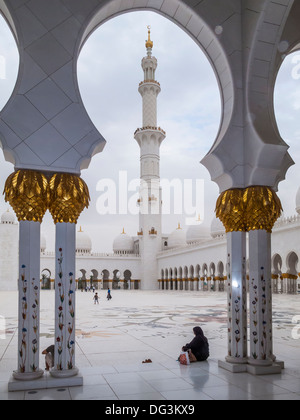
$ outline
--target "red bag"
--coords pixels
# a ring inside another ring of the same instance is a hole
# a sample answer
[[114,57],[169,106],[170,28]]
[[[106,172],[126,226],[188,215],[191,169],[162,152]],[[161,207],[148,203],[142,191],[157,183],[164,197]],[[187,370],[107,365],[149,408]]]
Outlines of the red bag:
[[188,352],[184,352],[182,351],[179,357],[179,360],[180,364],[185,365],[189,365],[190,363],[189,355]]

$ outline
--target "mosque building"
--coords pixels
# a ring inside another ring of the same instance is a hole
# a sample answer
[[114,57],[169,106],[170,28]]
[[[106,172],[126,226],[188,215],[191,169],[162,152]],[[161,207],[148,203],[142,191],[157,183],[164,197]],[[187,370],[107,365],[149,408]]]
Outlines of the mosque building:
[[[155,76],[158,60],[152,55],[153,45],[149,28],[146,44],[147,55],[141,60],[145,79],[138,85],[143,104],[143,125],[135,131],[134,137],[140,147],[141,156],[140,177],[140,197],[137,203],[140,207],[139,230],[134,238],[130,236],[124,230],[114,239],[112,253],[98,253],[94,251],[91,239],[80,226],[76,233],[76,275],[77,289],[93,286],[97,289],[124,289],[161,290],[222,291],[227,290],[227,240],[224,226],[218,218],[213,218],[210,230],[203,225],[200,219],[187,229],[180,225],[170,234],[162,234],[162,191],[160,185],[160,146],[166,137],[166,133],[157,123],[157,100],[161,87]],[[300,188],[296,198],[296,216],[288,218],[281,217],[274,226],[272,238],[272,281],[273,293],[300,294],[300,285],[298,263],[300,252],[299,236],[300,232]],[[17,290],[18,272],[18,224],[13,213],[8,210],[1,216],[0,233],[0,290]],[[48,250],[45,236],[41,235],[40,255],[41,267],[41,288],[54,288],[56,264],[55,253]],[[249,281],[249,268],[247,264],[247,276]]]
[[[287,56],[300,49],[300,1],[289,0],[234,1],[230,0],[193,2],[186,0],[131,2],[124,0],[99,0],[42,2],[25,2],[4,0],[0,2],[0,9],[13,32],[20,56],[20,64],[16,86],[0,117],[0,143],[5,159],[14,166],[14,172],[7,178],[4,188],[5,200],[11,205],[19,222],[5,211],[0,224],[0,289],[19,289],[17,364],[8,387],[9,391],[35,390],[37,381],[45,375],[40,363],[40,283],[53,287],[55,277],[54,334],[54,368],[50,371],[51,381],[42,380],[40,386],[57,388],[83,385],[83,379],[76,364],[76,315],[75,288],[90,282],[101,288],[118,287],[148,290],[205,290],[209,292],[228,289],[228,312],[227,357],[219,361],[219,366],[233,373],[247,372],[254,375],[281,374],[285,361],[278,361],[274,351],[272,293],[299,293],[299,269],[300,190],[296,200],[297,215],[287,219],[282,217],[282,205],[277,194],[279,185],[294,162],[277,126],[274,105],[274,87],[279,68]],[[80,215],[90,204],[89,188],[81,177],[81,171],[87,169],[94,155],[103,151],[106,141],[90,119],[79,92],[77,66],[80,50],[93,31],[109,19],[138,9],[155,11],[171,20],[186,32],[207,55],[218,81],[222,103],[220,127],[216,140],[201,163],[208,171],[220,194],[216,204],[216,215],[220,221],[213,220],[210,233],[199,222],[186,231],[180,224],[170,235],[163,234],[161,211],[162,192],[160,182],[160,146],[167,136],[157,120],[157,101],[161,88],[155,77],[158,61],[152,54],[153,46],[150,35],[146,43],[147,54],[142,61],[144,78],[139,87],[143,105],[143,124],[133,135],[140,148],[140,195],[137,201],[141,209],[137,236],[132,238],[123,230],[114,242],[112,255],[101,255],[94,252],[90,238],[77,225]],[[46,241],[41,236],[42,222],[46,211],[50,211],[55,227],[55,251],[48,253]]]

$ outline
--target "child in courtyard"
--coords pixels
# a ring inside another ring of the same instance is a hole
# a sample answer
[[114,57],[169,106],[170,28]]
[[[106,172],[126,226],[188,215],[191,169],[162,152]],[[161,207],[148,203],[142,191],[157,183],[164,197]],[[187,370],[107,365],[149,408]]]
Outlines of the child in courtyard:
[[94,301],[95,306],[97,304],[99,304],[99,297],[97,292],[96,292],[93,299]]

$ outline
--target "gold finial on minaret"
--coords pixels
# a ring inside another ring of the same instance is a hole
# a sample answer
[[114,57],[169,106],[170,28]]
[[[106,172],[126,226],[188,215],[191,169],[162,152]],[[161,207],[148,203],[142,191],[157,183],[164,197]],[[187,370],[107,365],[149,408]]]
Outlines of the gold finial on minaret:
[[125,228],[123,228],[122,234],[125,235],[126,233],[125,232]]
[[82,226],[80,226],[79,233],[83,233]]
[[148,28],[148,40],[146,42],[146,47],[148,50],[148,48],[152,49],[154,44],[151,40],[151,26],[146,27]]

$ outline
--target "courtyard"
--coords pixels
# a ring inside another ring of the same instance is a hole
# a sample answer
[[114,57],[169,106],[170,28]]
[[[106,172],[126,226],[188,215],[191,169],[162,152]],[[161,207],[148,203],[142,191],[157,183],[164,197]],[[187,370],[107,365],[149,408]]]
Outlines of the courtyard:
[[[163,291],[113,291],[113,298],[109,303],[106,299],[106,292],[101,290],[99,305],[94,305],[92,292],[77,292],[76,333],[76,364],[84,381],[83,387],[63,387],[55,389],[8,393],[6,388],[12,372],[16,369],[17,357],[17,318],[18,296],[16,292],[0,292],[1,321],[5,328],[0,331],[0,400],[58,400],[167,400],[245,400],[260,399],[300,400],[300,339],[295,317],[300,316],[299,303],[300,296],[275,295],[273,299],[274,351],[278,359],[285,361],[285,369],[282,375],[271,375],[256,377],[246,373],[234,374],[218,368],[218,360],[224,360],[227,353],[227,293]],[[176,361],[180,352],[181,347],[193,339],[192,328],[197,325],[201,326],[209,340],[211,356],[208,362],[182,366]],[[41,291],[41,345],[40,352],[54,343],[54,291]],[[44,356],[40,355],[40,366],[44,368]],[[147,359],[151,359],[152,363],[141,363]]]

